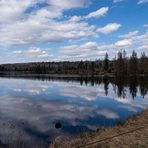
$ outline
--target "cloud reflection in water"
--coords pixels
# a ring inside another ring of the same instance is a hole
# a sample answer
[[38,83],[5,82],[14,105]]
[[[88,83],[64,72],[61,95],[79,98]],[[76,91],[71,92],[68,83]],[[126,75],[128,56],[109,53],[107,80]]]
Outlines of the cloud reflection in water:
[[[143,110],[143,109],[148,107],[148,98],[147,94],[143,100],[138,91],[137,96],[134,101],[129,93],[127,88],[127,94],[126,98],[119,98],[115,92],[112,84],[109,84],[108,89],[108,96],[105,95],[104,84],[97,85],[93,86],[89,85],[84,85],[80,86],[78,83],[51,81],[39,81],[16,79],[4,79],[0,79],[0,129],[1,127],[0,136],[1,140],[5,142],[12,141],[9,137],[13,137],[15,142],[15,136],[9,136],[12,135],[22,135],[24,141],[30,142],[43,141],[49,142],[53,138],[59,135],[71,135],[80,133],[84,130],[85,131],[90,131],[94,130],[99,126],[110,126],[116,123],[121,120],[123,120],[129,116]],[[59,130],[55,129],[55,122],[60,121],[63,127],[63,128]]]

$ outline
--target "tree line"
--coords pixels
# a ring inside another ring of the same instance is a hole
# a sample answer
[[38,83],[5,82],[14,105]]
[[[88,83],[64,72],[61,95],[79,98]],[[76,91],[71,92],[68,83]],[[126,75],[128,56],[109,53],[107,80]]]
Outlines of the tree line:
[[139,58],[138,59],[137,52],[133,51],[131,56],[129,57],[128,58],[125,50],[118,52],[117,57],[112,60],[109,59],[109,56],[107,52],[103,60],[87,61],[89,60],[83,61],[84,60],[71,62],[70,61],[56,62],[44,62],[26,63],[6,64],[1,64],[0,67],[0,72],[3,73],[13,73],[11,72],[18,73],[38,74],[68,74],[87,75],[103,75],[108,74],[120,76],[144,75],[148,75],[148,58],[144,52],[143,52]]

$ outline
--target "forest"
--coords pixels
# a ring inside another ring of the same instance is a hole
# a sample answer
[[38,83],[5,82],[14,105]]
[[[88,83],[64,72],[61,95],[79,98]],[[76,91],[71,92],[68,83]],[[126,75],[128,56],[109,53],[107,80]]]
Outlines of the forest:
[[98,59],[94,61],[89,61],[85,60],[77,61],[72,62],[72,61],[52,62],[38,62],[26,63],[6,64],[1,64],[0,67],[0,73],[2,74],[6,73],[27,74],[65,74],[86,76],[89,75],[93,76],[100,75],[124,76],[143,75],[148,75],[148,58],[144,52],[143,53],[142,52],[140,57],[138,57],[136,52],[134,50],[129,58],[128,56],[127,58],[127,54],[125,50],[118,52],[117,57],[111,60],[110,61],[109,56],[107,52],[103,60]]

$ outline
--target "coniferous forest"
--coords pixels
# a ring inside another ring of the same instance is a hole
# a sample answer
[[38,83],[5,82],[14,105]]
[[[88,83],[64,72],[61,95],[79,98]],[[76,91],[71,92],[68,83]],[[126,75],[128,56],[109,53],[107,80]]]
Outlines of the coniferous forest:
[[124,50],[125,51],[120,51],[115,58],[111,60],[110,61],[109,56],[106,52],[104,59],[103,60],[87,61],[77,61],[71,62],[73,61],[53,62],[44,62],[26,63],[6,64],[1,64],[0,66],[0,70],[1,74],[4,73],[15,73],[20,74],[24,73],[31,74],[62,74],[81,75],[103,75],[108,74],[115,76],[123,76],[148,75],[148,58],[144,52],[143,53],[142,52],[140,57],[138,57],[136,52],[134,50],[132,53],[130,57],[128,57],[126,51]]

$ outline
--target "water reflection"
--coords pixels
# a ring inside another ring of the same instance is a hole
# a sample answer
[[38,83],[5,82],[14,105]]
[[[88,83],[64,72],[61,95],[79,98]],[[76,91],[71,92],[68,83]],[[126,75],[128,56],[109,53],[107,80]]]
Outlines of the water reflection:
[[[22,144],[28,147],[44,147],[48,145],[55,137],[60,136],[69,136],[82,133],[83,132],[96,130],[97,127],[102,126],[111,126],[122,120],[124,120],[128,117],[141,111],[148,107],[148,94],[147,96],[148,87],[147,78],[141,77],[140,79],[131,77],[131,79],[115,78],[71,78],[59,78],[55,79],[51,78],[41,79],[45,81],[26,79],[2,78],[0,80],[0,145],[14,144],[16,148]],[[62,128],[58,129],[54,128],[56,123],[61,123]]]

